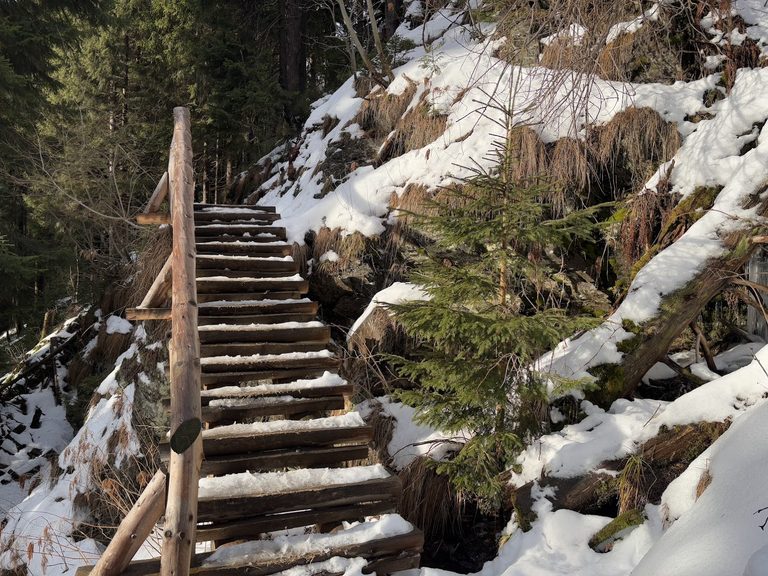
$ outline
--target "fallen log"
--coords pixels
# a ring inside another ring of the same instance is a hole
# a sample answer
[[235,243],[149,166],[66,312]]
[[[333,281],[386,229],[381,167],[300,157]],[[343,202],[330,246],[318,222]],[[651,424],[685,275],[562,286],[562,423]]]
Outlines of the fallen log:
[[[514,509],[519,519],[532,518],[534,501],[532,490],[535,483],[541,488],[554,488],[554,495],[547,498],[552,502],[554,510],[565,509],[586,513],[604,512],[607,507],[617,507],[621,481],[619,475],[629,461],[629,457],[623,459],[604,461],[583,476],[568,478],[546,477],[509,490],[505,496],[505,510]],[[692,425],[683,425],[661,430],[659,434],[639,447],[633,458],[639,458],[654,471],[646,485],[641,487],[640,497],[645,502],[636,502],[632,508],[638,508],[646,502],[657,504],[667,485],[684,471],[691,462],[729,428],[730,421],[712,423],[704,422]]]

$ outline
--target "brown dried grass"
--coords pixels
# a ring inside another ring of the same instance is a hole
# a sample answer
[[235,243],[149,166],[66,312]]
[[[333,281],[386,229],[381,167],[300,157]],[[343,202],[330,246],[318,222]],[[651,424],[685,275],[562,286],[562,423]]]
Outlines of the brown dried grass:
[[660,230],[664,228],[675,206],[678,196],[663,192],[659,193],[646,189],[643,193],[636,195],[627,201],[627,216],[622,220],[619,233],[620,251],[621,260],[627,270],[631,270],[640,259],[654,244]]
[[383,139],[392,131],[401,119],[417,90],[417,83],[410,81],[406,89],[400,95],[392,95],[380,89],[367,97],[352,122],[358,124],[368,137],[376,139]]
[[[341,228],[330,229],[324,226],[317,234],[313,245],[312,254],[316,264],[316,270],[325,273],[337,273],[347,269],[359,261],[366,249],[368,240],[359,231],[345,236]],[[336,252],[340,258],[335,261],[326,260],[320,264],[320,257],[330,251]]]
[[437,474],[428,457],[417,457],[398,473],[403,483],[403,491],[398,504],[399,514],[424,532],[427,541],[437,541],[449,534],[461,534],[461,520],[465,503],[463,495],[454,490],[446,476]]
[[[139,305],[146,295],[149,289],[165,263],[172,250],[172,232],[169,226],[157,231],[148,238],[146,245],[135,265],[134,279],[131,285],[131,295],[127,304],[134,307]],[[108,310],[115,310],[118,308],[112,308]]]
[[697,484],[696,491],[696,500],[698,500],[712,482],[712,477],[709,468],[708,468],[703,471]]
[[373,428],[373,437],[369,446],[369,458],[370,464],[381,464],[387,467],[391,467],[392,459],[388,451],[388,446],[392,439],[395,423],[391,415],[384,411],[383,406],[379,400],[371,399],[371,412],[365,419],[366,424]]
[[595,140],[597,159],[608,170],[620,162],[632,172],[634,182],[639,187],[658,169],[658,165],[672,158],[682,144],[682,137],[674,125],[667,122],[653,109],[646,107],[642,108],[630,108],[617,114],[605,125],[597,129]]

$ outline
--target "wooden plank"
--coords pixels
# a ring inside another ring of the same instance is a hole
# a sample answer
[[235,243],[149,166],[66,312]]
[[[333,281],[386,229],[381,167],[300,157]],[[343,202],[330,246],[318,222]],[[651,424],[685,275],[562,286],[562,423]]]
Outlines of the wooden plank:
[[[312,447],[327,446],[344,443],[356,443],[369,442],[373,436],[373,428],[368,426],[353,426],[355,427],[322,428],[264,433],[257,433],[234,437],[218,433],[221,429],[216,428],[204,431],[203,436],[203,448],[206,458],[217,456],[272,451],[270,450],[297,449]],[[162,440],[158,447],[160,458],[164,461],[168,461],[170,449],[167,440]]]
[[316,320],[316,314],[311,312],[300,312],[296,313],[261,314],[255,315],[225,316],[203,316],[199,317],[199,322],[201,326],[206,325],[216,325],[220,324],[237,325],[262,324],[276,324],[288,322],[299,322],[304,323]]
[[198,293],[198,303],[204,303],[222,301],[262,300],[266,299],[275,300],[292,300],[299,299],[303,296],[298,291],[272,290],[262,290],[264,291],[244,292],[238,293],[234,292],[230,293],[218,293],[202,294]]
[[[189,109],[178,107],[174,109],[174,134],[169,167],[169,187],[172,191],[173,238],[172,267],[173,294],[172,317],[172,344],[170,352],[171,376],[171,405],[170,432],[172,438],[181,425],[201,418],[200,391],[200,356],[197,329],[197,301],[195,271],[195,231],[193,215],[194,187]],[[182,453],[172,451],[170,459],[168,497],[162,543],[161,576],[187,576],[196,540],[198,480],[202,458],[202,438],[200,433]]]
[[201,357],[204,358],[213,356],[232,355],[275,354],[282,354],[292,352],[304,352],[319,351],[325,349],[327,341],[320,340],[315,342],[257,343],[237,343],[209,344],[201,345]]
[[171,308],[140,308],[126,308],[126,319],[132,321],[164,320],[171,320]]
[[195,210],[195,221],[200,223],[209,222],[222,222],[245,223],[263,224],[268,225],[280,219],[280,214],[251,210],[251,214],[240,212],[223,212],[205,211]]
[[266,234],[259,236],[246,236],[223,233],[218,236],[200,236],[196,237],[196,242],[199,247],[203,247],[207,244],[212,243],[217,246],[227,244],[254,246],[265,245],[270,246],[281,246],[286,240],[271,234]]
[[390,498],[385,500],[345,505],[326,509],[291,512],[268,517],[250,518],[228,522],[214,522],[210,524],[198,526],[198,542],[238,538],[250,539],[264,533],[331,522],[362,520],[367,516],[371,516],[393,512],[397,502]]
[[171,224],[171,218],[170,214],[166,213],[160,213],[154,212],[152,213],[139,213],[137,216],[137,223],[140,225],[167,225]]
[[309,284],[307,280],[289,280],[265,278],[236,278],[224,280],[218,280],[206,278],[201,278],[197,280],[197,288],[199,293],[226,293],[231,292],[240,293],[253,291],[254,292],[265,292],[273,290],[277,292],[297,292],[301,294],[307,293],[309,289]]
[[[315,562],[321,562],[336,556],[351,558],[358,557],[377,559],[385,559],[400,554],[404,551],[412,551],[416,553],[423,548],[424,536],[420,530],[415,529],[409,533],[372,540],[365,542],[336,546],[314,551],[304,556],[293,556],[285,555],[278,558],[273,557],[266,560],[257,560],[249,559],[246,565],[231,564],[226,566],[205,566],[204,562],[212,553],[197,554],[193,559],[190,574],[196,576],[268,576],[286,570],[291,567],[305,565]],[[159,564],[158,560],[145,560],[131,563],[127,569],[123,572],[123,576],[154,576],[158,574]],[[76,576],[87,576],[93,567],[85,566],[77,569]]]
[[304,510],[310,510],[389,500],[396,500],[402,492],[402,482],[398,476],[391,475],[386,478],[378,478],[361,482],[308,488],[297,490],[287,490],[282,492],[260,493],[247,496],[232,497],[228,496],[212,498],[198,498],[198,523],[209,522],[220,523],[225,521]]
[[306,366],[306,367],[274,369],[257,371],[227,372],[203,372],[201,379],[203,385],[212,388],[237,384],[248,382],[258,382],[266,380],[283,379],[291,379],[313,377],[321,376],[325,372],[337,373],[339,366]]
[[162,515],[165,509],[166,487],[166,476],[162,471],[158,471],[150,481],[132,508],[121,522],[113,538],[91,572],[92,576],[117,576],[125,569],[152,531],[156,523]]
[[319,341],[323,340],[327,342],[330,337],[330,326],[316,326],[289,328],[274,328],[255,330],[208,330],[200,331],[200,339],[203,344],[240,342],[296,342]]
[[283,313],[309,313],[316,315],[318,311],[318,303],[313,301],[300,301],[275,302],[267,304],[214,305],[210,305],[200,306],[198,311],[199,317],[218,316],[234,316]]
[[258,399],[253,399],[251,406],[247,404],[234,407],[217,406],[213,407],[207,406],[202,408],[202,418],[204,422],[213,423],[224,421],[231,422],[237,421],[242,423],[245,419],[269,416],[298,414],[308,412],[317,412],[331,410],[342,410],[345,406],[345,400],[343,396],[333,396],[329,397],[310,398],[278,403],[258,403]]
[[228,373],[232,371],[251,372],[259,372],[267,370],[277,370],[299,368],[329,368],[338,368],[342,361],[335,356],[325,357],[312,357],[287,355],[288,359],[278,356],[266,359],[260,356],[250,359],[240,358],[236,360],[226,359],[216,360],[216,357],[207,360],[202,367],[203,374],[222,373]]
[[206,209],[214,208],[239,209],[248,209],[257,212],[276,212],[276,208],[273,206],[269,206],[245,204],[226,204],[204,203],[195,203],[193,208],[197,211],[203,211]]
[[226,236],[231,237],[236,236],[251,241],[257,241],[258,238],[275,237],[281,240],[286,240],[286,230],[284,227],[272,226],[264,226],[256,224],[224,224],[209,224],[197,226],[194,233],[197,238]]
[[256,258],[256,257],[248,259],[240,258],[219,258],[202,255],[197,258],[197,269],[215,269],[244,270],[271,271],[276,271],[293,272],[299,265],[291,260],[269,260]]
[[259,243],[238,243],[230,241],[222,242],[198,242],[196,246],[199,254],[237,254],[255,256],[287,256],[292,254],[292,246],[284,243],[275,244]]
[[420,552],[423,546],[415,550],[404,551],[399,554],[383,558],[372,562],[361,571],[365,574],[370,574],[374,573],[381,576],[389,575],[394,573],[412,569],[418,569],[420,566]]
[[[224,398],[233,399],[264,398],[276,396],[290,396],[294,398],[322,398],[332,396],[348,396],[353,393],[355,387],[351,384],[345,384],[341,385],[320,386],[307,388],[276,388],[268,386],[264,389],[255,389],[247,387],[239,388],[237,392],[220,393],[216,390],[206,390],[201,392],[201,402],[203,410],[208,406],[210,401]],[[161,401],[164,409],[169,411],[170,407],[170,398],[163,398]]]
[[139,307],[145,309],[157,308],[162,302],[166,300],[168,292],[171,288],[172,278],[173,254],[170,254],[164,265],[151,286]]
[[299,272],[299,266],[296,264],[292,264],[291,268],[286,270],[235,270],[213,269],[199,269],[197,272],[197,278],[203,278],[219,276],[223,276],[229,278],[264,278],[264,279],[285,277],[286,276],[291,276]]
[[144,210],[145,215],[146,214],[157,212],[169,190],[169,173],[166,171],[161,178],[157,185]]
[[259,471],[278,470],[290,467],[332,467],[344,462],[364,459],[368,457],[369,448],[367,444],[277,450],[263,453],[252,453],[207,457],[203,460],[201,475],[220,475],[251,471]]

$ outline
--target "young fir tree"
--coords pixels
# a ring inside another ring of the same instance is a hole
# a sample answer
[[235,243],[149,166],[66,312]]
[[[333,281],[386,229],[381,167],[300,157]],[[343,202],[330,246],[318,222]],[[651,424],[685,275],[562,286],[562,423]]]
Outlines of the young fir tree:
[[523,179],[516,176],[517,155],[515,130],[511,129],[493,151],[495,163],[491,170],[475,169],[473,177],[427,201],[423,214],[409,214],[414,226],[439,239],[424,253],[427,257],[412,274],[411,279],[423,287],[431,299],[390,306],[396,318],[412,337],[422,340],[422,352],[414,359],[397,358],[400,374],[418,384],[413,389],[398,391],[400,400],[419,409],[418,421],[468,439],[458,454],[437,464],[438,473],[447,473],[456,486],[481,496],[488,506],[498,505],[500,493],[499,477],[526,443],[541,432],[547,420],[547,376],[534,369],[538,358],[574,332],[596,325],[595,318],[570,311],[563,285],[555,278],[562,258],[577,239],[589,240],[594,230],[594,208],[558,214],[553,203],[557,190],[541,178]]

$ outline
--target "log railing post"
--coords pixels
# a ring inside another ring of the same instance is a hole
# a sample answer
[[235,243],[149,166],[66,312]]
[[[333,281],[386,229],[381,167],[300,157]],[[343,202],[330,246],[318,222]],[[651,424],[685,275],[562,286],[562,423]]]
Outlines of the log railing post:
[[161,576],[188,576],[196,539],[198,481],[202,456],[200,388],[201,384],[199,340],[197,330],[197,303],[195,265],[195,240],[193,207],[194,197],[191,136],[189,110],[179,107],[174,109],[174,133],[169,166],[169,177],[173,234],[172,273],[173,278],[172,299],[171,394],[171,417],[170,428],[172,449],[169,467],[169,483],[161,560]]

